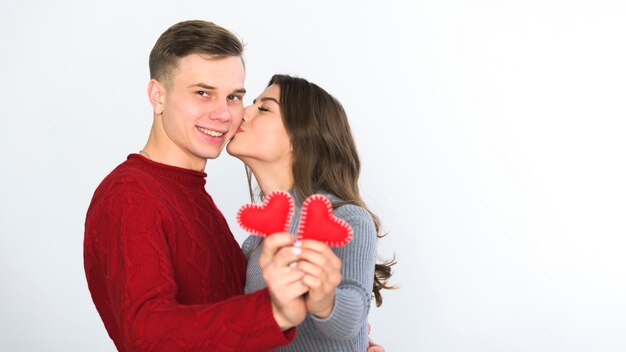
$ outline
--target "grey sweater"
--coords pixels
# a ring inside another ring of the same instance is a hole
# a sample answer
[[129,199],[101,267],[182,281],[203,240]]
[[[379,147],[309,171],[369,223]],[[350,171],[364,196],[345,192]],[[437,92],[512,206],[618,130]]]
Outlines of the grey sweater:
[[[366,351],[368,344],[367,321],[372,294],[376,252],[376,233],[374,224],[370,215],[365,209],[352,205],[344,205],[334,210],[335,216],[344,220],[349,223],[353,230],[353,239],[346,245],[332,250],[342,260],[342,281],[335,292],[335,304],[331,315],[325,319],[318,319],[310,313],[302,324],[297,327],[296,337],[292,343],[275,351]],[[250,293],[258,290],[266,286],[258,263],[262,239],[255,236],[250,236],[243,242],[243,250],[248,258],[245,292]],[[296,205],[289,232],[295,235],[297,231],[301,210],[302,201],[294,196]],[[334,204],[338,199],[334,196],[325,194]]]

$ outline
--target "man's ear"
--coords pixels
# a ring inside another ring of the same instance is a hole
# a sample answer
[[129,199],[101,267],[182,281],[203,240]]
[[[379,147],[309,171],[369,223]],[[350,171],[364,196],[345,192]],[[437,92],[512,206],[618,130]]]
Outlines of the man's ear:
[[147,90],[150,102],[153,107],[153,111],[155,115],[159,115],[163,113],[164,105],[165,91],[163,85],[155,79],[151,79],[148,85],[148,89]]

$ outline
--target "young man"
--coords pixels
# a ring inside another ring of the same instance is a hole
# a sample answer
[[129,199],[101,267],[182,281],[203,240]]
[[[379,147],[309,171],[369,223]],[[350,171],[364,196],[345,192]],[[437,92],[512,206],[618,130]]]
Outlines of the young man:
[[284,275],[267,275],[278,279],[268,283],[268,288],[244,296],[245,259],[223,216],[204,189],[206,160],[216,158],[237,129],[242,119],[245,72],[242,57],[243,45],[232,33],[209,22],[188,21],[175,24],[160,36],[150,55],[150,81],[148,91],[154,119],[147,144],[139,154],[132,154],[105,178],[95,192],[86,217],[84,248],[85,271],[92,298],[108,332],[119,351],[264,351],[289,343],[295,335],[294,327],[304,319],[306,312],[302,295],[308,290],[301,282],[302,272],[284,269],[298,257],[291,251],[281,251],[282,255],[273,255],[291,236],[276,236],[275,243],[267,246],[271,264],[263,270],[283,270]]

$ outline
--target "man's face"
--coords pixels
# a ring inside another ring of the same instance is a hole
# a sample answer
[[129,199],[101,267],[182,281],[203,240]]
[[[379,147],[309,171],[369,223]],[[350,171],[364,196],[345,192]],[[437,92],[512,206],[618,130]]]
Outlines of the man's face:
[[162,126],[165,138],[158,142],[162,148],[164,143],[172,165],[190,168],[204,168],[206,160],[218,157],[223,148],[236,132],[242,120],[245,71],[240,57],[213,58],[206,55],[192,54],[179,59],[177,68],[173,72],[170,84],[166,86],[160,85],[165,92],[162,96]]

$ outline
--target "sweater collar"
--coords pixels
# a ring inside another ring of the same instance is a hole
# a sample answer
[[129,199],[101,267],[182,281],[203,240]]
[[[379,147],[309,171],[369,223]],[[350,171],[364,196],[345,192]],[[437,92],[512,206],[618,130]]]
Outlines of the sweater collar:
[[[320,190],[320,191],[313,193],[314,194],[319,194],[324,196],[328,198],[332,204],[336,203],[336,202],[340,201],[340,198],[333,194],[332,193]],[[293,200],[294,199],[295,203],[297,206],[301,206],[305,199],[301,199],[295,190],[296,189],[292,189],[287,192],[292,196]]]
[[139,154],[135,153],[128,155],[127,160],[135,164],[140,167],[163,177],[175,180],[192,185],[196,185],[205,186],[207,174],[205,172],[182,168],[153,161]]

